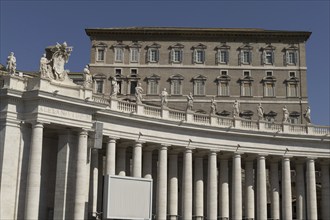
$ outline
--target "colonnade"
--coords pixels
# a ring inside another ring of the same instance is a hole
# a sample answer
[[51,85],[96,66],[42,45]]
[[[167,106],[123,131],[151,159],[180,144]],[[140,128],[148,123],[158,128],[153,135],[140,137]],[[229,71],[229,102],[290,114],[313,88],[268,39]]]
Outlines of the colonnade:
[[[156,205],[153,211],[157,219],[241,219],[294,219],[330,219],[329,164],[320,162],[322,191],[321,198],[317,198],[316,158],[298,158],[286,156],[276,156],[261,154],[247,154],[243,152],[225,152],[220,150],[172,146],[164,144],[151,144],[140,141],[131,141],[126,144],[120,139],[109,137],[106,141],[104,154],[100,153],[104,159],[104,174],[126,176],[130,173],[132,177],[152,178],[156,182],[155,195],[153,201]],[[87,202],[93,203],[94,211],[98,205],[101,191],[94,188],[101,186],[95,175],[89,176],[86,164],[88,157],[87,131],[81,129],[78,133],[77,147],[75,191],[73,215],[73,219],[83,219],[87,216],[85,212],[86,190],[93,190],[94,196]],[[42,123],[35,123],[32,127],[25,205],[25,219],[38,219],[41,163],[43,128]],[[62,189],[56,189],[54,216],[60,216],[63,199],[60,195]],[[93,148],[91,160],[93,164],[90,169],[101,169],[102,163],[92,160],[98,160],[97,150]],[[132,157],[128,157],[128,147],[131,147]],[[296,211],[293,212],[293,201],[295,201]],[[58,174],[55,182],[60,182]],[[88,186],[89,179],[94,183]],[[58,169],[57,173],[66,168]],[[103,175],[100,170],[97,175]],[[56,188],[62,185],[56,183]],[[155,164],[153,157],[157,157]],[[318,213],[318,208],[322,209]]]

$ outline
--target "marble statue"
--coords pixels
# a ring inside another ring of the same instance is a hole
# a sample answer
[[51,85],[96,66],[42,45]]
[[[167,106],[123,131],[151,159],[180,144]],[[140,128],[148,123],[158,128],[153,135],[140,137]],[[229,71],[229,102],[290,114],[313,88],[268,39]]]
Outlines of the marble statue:
[[167,107],[168,101],[168,91],[167,93],[166,88],[164,88],[160,95],[161,99],[161,106],[163,107]]
[[305,111],[304,113],[304,117],[307,123],[311,123],[311,111],[309,106],[308,106]]
[[258,120],[263,120],[264,118],[264,110],[262,106],[261,107],[261,103],[259,103],[257,107],[257,110]]
[[286,105],[282,108],[283,114],[283,122],[285,123],[289,123],[289,112]]
[[217,104],[215,100],[215,97],[212,97],[211,101],[210,112],[211,115],[215,115],[216,111],[217,111]]
[[137,87],[135,87],[135,91],[136,103],[138,104],[142,104],[142,98],[143,88],[141,86],[141,82],[140,84],[139,82]]
[[14,52],[11,52],[9,56],[7,58],[7,68],[6,66],[7,71],[11,74],[15,74],[16,70],[16,57],[14,56]]
[[188,111],[192,111],[193,103],[194,99],[193,98],[192,92],[191,94],[191,91],[187,97],[187,106],[186,110]]
[[84,73],[84,86],[87,88],[92,88],[93,85],[92,76],[89,69],[89,65],[86,65],[83,71]]
[[113,98],[117,98],[117,96],[119,89],[116,77],[113,77],[112,81],[111,82],[112,87],[110,88],[112,88],[110,96]]
[[44,53],[40,60],[40,68],[39,68],[41,76],[45,78],[49,78],[52,71],[51,68],[52,67],[48,64],[53,60],[49,60],[46,58],[46,54]]
[[240,108],[239,103],[237,100],[236,100],[235,99],[233,106],[233,117],[239,117],[239,111],[240,113],[239,106]]

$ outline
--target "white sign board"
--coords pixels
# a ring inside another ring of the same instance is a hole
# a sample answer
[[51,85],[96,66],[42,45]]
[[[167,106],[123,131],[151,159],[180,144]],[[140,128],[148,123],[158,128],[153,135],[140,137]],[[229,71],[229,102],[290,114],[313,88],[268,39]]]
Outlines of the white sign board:
[[137,178],[129,177],[106,175],[104,182],[103,214],[103,219],[133,219],[131,220],[140,219],[151,219],[152,215],[152,179]]

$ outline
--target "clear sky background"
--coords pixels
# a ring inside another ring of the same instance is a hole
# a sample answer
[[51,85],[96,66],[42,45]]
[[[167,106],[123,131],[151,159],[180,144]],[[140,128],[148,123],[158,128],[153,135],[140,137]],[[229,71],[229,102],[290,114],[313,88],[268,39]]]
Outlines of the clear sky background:
[[157,0],[141,1],[137,0],[133,1],[106,1],[90,0],[80,1],[70,0],[62,1],[38,0],[34,1],[0,0],[0,63],[5,65],[7,57],[12,50],[17,58],[17,69],[35,71],[39,69],[39,60],[47,46],[65,42],[74,47],[72,54],[66,68],[73,72],[79,72],[90,60],[90,41],[85,32],[85,28],[147,26],[200,27],[247,28],[260,28],[274,30],[290,30],[311,31],[312,35],[307,43],[308,92],[313,124],[329,125],[329,73],[329,49],[329,25],[329,15],[330,7],[329,0],[317,1],[300,1],[296,0],[286,1],[260,1],[217,1],[197,0],[193,1],[173,0],[163,1]]

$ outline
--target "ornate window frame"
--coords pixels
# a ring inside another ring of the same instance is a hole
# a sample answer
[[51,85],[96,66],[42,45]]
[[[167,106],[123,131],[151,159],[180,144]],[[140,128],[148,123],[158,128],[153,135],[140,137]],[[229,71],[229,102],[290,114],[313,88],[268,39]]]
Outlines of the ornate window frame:
[[[159,76],[155,74],[151,75],[153,76],[146,77],[147,85],[147,95],[159,95],[159,86],[160,76]],[[152,86],[154,86],[157,88],[152,88]]]
[[93,91],[98,94],[103,94],[104,92],[104,86],[106,78],[107,77],[103,74],[96,74],[92,76],[94,87]]
[[[300,80],[295,75],[294,77],[290,77],[283,82],[286,84],[287,93],[286,91],[287,97],[291,97],[295,98],[299,97],[299,84]],[[289,71],[292,72],[294,71]]]
[[130,63],[139,63],[140,59],[140,48],[142,47],[140,43],[135,42],[131,44],[130,43],[129,48],[130,57],[129,59]]
[[117,43],[113,45],[112,44],[112,48],[114,51],[114,62],[117,63],[122,63],[124,62],[124,58],[125,50],[126,45],[121,42],[119,42]]
[[[95,51],[95,63],[104,63],[106,59],[107,50],[108,46],[106,43],[100,42],[94,45]],[[101,53],[102,50],[102,58],[99,57]]]
[[[243,70],[243,77],[238,80],[238,81],[240,84],[240,95],[242,96],[249,97],[253,97],[253,93],[252,84],[254,80],[251,75],[251,71],[249,70]],[[244,74],[247,72],[249,72],[249,74],[247,75]],[[246,91],[246,89],[249,89],[249,91]],[[244,87],[247,85],[249,87]]]
[[206,91],[205,84],[207,83],[205,83],[207,79],[208,78],[202,75],[198,75],[192,78],[193,84],[193,92],[194,96],[204,96],[206,95]]
[[238,56],[239,64],[240,65],[252,65],[252,53],[253,47],[251,45],[247,44],[243,45],[243,46],[238,48],[239,52],[239,58]]
[[[265,71],[265,75],[266,75],[262,80],[263,85],[264,89],[263,97],[276,97],[276,92],[275,87],[276,79],[273,75],[273,72],[271,71]],[[273,91],[269,92],[268,88],[269,90],[268,86],[271,86],[271,90]],[[271,73],[269,76],[268,73]]]
[[154,43],[153,44],[146,47],[147,49],[147,55],[146,60],[147,58],[147,63],[158,63],[159,61],[159,48],[161,48],[160,44]]
[[[264,65],[274,65],[275,61],[275,53],[274,53],[276,48],[270,44],[269,44],[265,47],[260,49],[261,53],[261,64]],[[268,58],[270,57],[270,62]]]
[[[223,96],[225,97],[230,96],[229,82],[231,81],[231,77],[228,74],[228,70],[220,70],[220,77],[219,75],[216,79],[218,91],[217,94],[219,96]],[[223,85],[225,85],[225,88],[223,88]],[[222,74],[225,73],[227,74]]]
[[169,47],[170,51],[170,63],[175,64],[182,64],[183,62],[183,51],[184,45],[183,45],[179,43],[176,44]]
[[[170,89],[171,95],[175,95],[179,96],[182,95],[182,82],[184,79],[183,75],[177,74],[175,75],[170,76],[169,80],[170,82]],[[175,93],[175,89],[174,87],[176,82],[179,87],[179,93]]]
[[192,59],[194,64],[205,64],[205,54],[207,47],[206,45],[199,43],[199,44],[193,47],[192,48],[193,52],[193,56]]
[[226,45],[226,43],[221,44],[223,45],[218,46],[215,48],[216,52],[216,62],[219,66],[219,64],[226,65],[229,63],[229,54],[230,46]]
[[298,63],[299,56],[298,51],[298,47],[294,45],[290,45],[289,47],[283,49],[284,55],[283,59],[285,67],[286,66],[296,66]]

